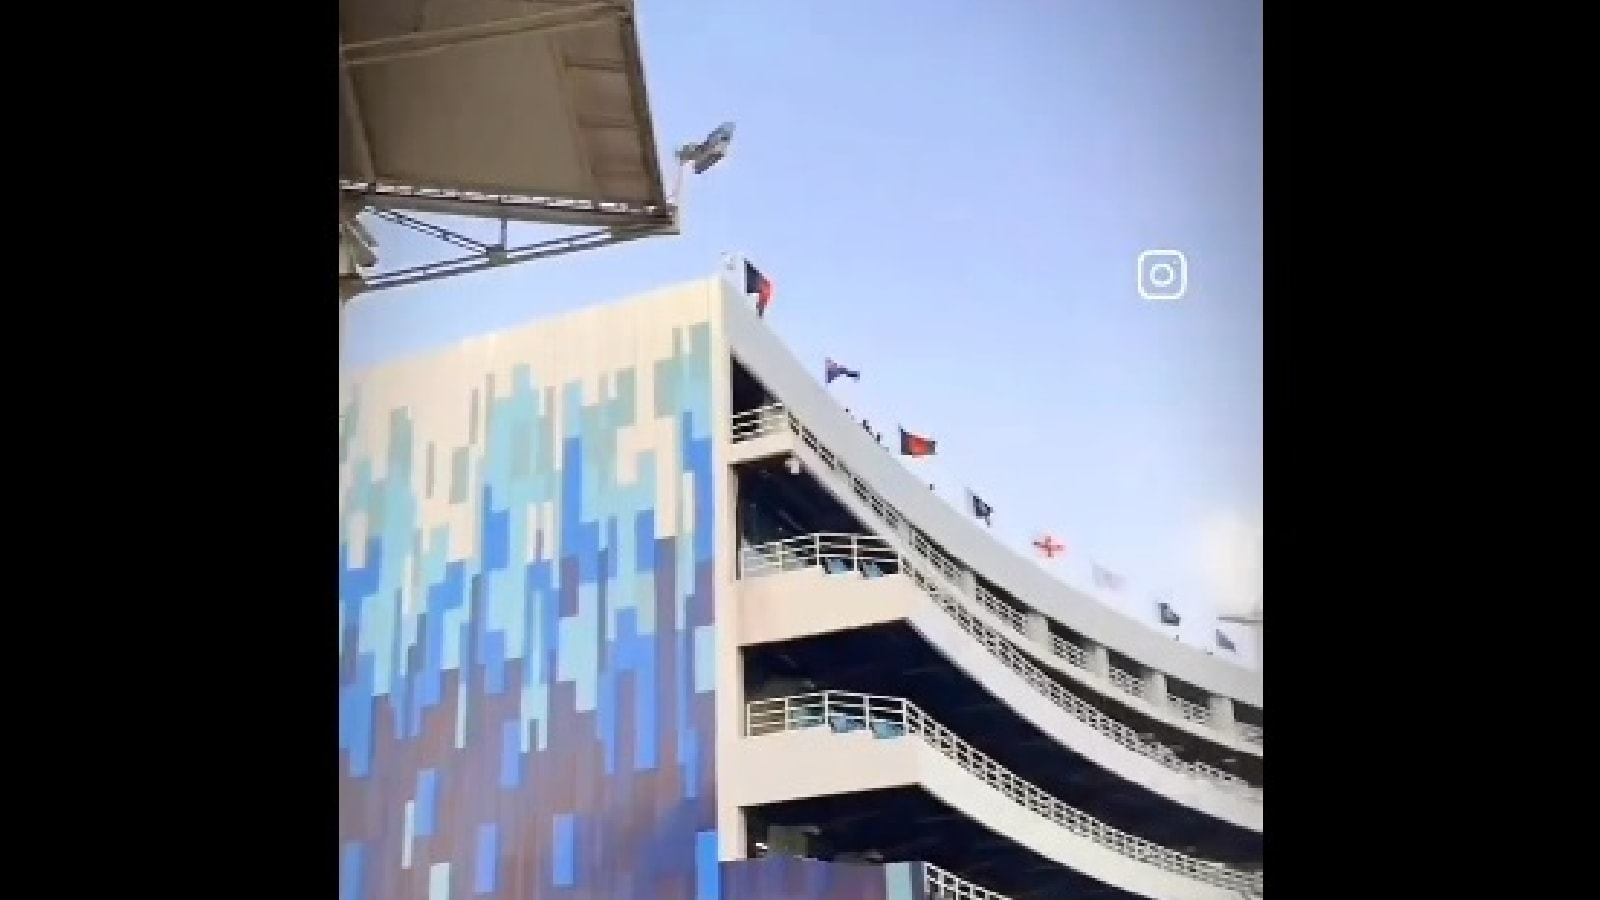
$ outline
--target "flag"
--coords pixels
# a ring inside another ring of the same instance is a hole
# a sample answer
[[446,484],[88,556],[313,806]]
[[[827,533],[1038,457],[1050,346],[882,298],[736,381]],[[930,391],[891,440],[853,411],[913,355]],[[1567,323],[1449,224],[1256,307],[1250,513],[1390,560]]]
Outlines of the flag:
[[1215,632],[1216,643],[1220,648],[1231,652],[1236,651],[1236,647],[1230,638],[1222,631],[1222,630],[1218,629]]
[[1158,602],[1158,613],[1159,619],[1162,625],[1173,626],[1178,626],[1181,622],[1181,616],[1165,601]]
[[746,259],[744,265],[744,292],[748,295],[754,293],[757,297],[756,308],[758,315],[763,317],[767,307],[771,300],[774,288],[772,282]]
[[935,455],[936,449],[936,441],[907,431],[902,427],[900,431],[900,453],[908,457],[921,458]]
[[1096,588],[1118,593],[1122,591],[1125,582],[1123,577],[1109,570],[1098,564],[1094,564],[1092,568],[1092,577]]
[[1053,559],[1058,555],[1065,554],[1067,547],[1047,534],[1031,542],[1034,548],[1047,559]]
[[845,377],[858,381],[860,377],[859,371],[851,369],[838,363],[829,357],[825,362],[825,383],[831,384],[836,378]]
[[988,526],[992,527],[991,519],[993,512],[992,507],[968,489],[967,493],[973,515],[984,522]]

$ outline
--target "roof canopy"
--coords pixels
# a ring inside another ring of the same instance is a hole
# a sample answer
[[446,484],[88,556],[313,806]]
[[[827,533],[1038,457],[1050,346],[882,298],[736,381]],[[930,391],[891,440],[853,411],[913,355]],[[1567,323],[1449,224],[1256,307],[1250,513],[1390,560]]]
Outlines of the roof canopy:
[[648,106],[631,0],[340,0],[342,50],[340,164],[341,192],[364,205],[393,209],[569,225],[655,225],[671,223]]

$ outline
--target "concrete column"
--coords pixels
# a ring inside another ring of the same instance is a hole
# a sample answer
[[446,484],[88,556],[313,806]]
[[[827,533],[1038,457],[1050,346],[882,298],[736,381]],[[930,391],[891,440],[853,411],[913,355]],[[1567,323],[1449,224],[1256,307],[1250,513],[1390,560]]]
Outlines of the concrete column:
[[725,850],[728,855],[721,858],[725,861],[747,859],[752,858],[754,847],[750,846],[748,835],[748,817],[744,808],[735,806],[732,812],[726,814],[732,817],[730,821],[723,822],[719,817],[720,829],[731,829],[734,833],[725,837],[719,834],[719,857]]
[[1047,651],[1051,651],[1052,643],[1047,617],[1036,612],[1027,612],[1026,617],[1026,630],[1029,638]]
[[1165,673],[1148,667],[1141,667],[1141,675],[1143,682],[1145,699],[1154,706],[1160,709],[1165,709],[1169,706],[1167,683]]
[[[743,735],[746,716],[744,658],[737,646],[741,608],[739,601],[741,592],[735,587],[739,576],[742,510],[740,506],[739,487],[733,468],[720,464],[728,459],[728,423],[732,417],[731,394],[731,357],[727,352],[712,353],[711,416],[716,424],[713,455],[720,465],[713,472],[714,484],[715,522],[699,524],[713,529],[715,545],[725,549],[714,556],[714,649],[715,687],[713,699],[716,720],[713,739],[718,783],[729,775],[727,769],[739,755],[736,751]],[[716,797],[718,860],[725,861],[747,858],[749,851],[745,815],[732,792],[722,790]],[[722,336],[713,338],[714,347]]]
[[1234,715],[1234,705],[1232,699],[1225,696],[1215,695],[1210,695],[1208,699],[1212,727],[1230,737],[1236,736],[1238,732]]
[[908,548],[914,547],[914,532],[912,527],[908,521],[901,519],[897,524],[895,530],[898,537],[905,543]]
[[1103,679],[1109,679],[1110,665],[1109,650],[1103,645],[1088,641],[1085,648],[1087,661],[1089,670]]
[[975,574],[969,569],[963,568],[958,570],[958,585],[965,595],[975,597],[976,595],[977,582]]

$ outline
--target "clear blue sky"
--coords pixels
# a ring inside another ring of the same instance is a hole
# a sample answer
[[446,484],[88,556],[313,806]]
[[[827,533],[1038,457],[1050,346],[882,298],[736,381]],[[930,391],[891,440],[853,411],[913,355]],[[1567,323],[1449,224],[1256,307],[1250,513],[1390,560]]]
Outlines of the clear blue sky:
[[[407,356],[517,323],[711,273],[723,251],[745,252],[777,285],[767,322],[808,365],[832,357],[863,372],[860,383],[836,383],[840,401],[892,434],[895,423],[940,441],[938,459],[913,464],[955,504],[969,485],[994,506],[996,536],[1026,551],[1029,537],[1048,530],[1070,546],[1060,577],[1086,587],[1091,560],[1127,576],[1127,594],[1102,599],[1133,617],[1154,621],[1154,592],[1171,591],[1185,641],[1212,647],[1212,614],[1226,594],[1207,562],[1261,527],[1262,493],[1262,0],[865,0],[785,3],[738,0],[640,0],[640,31],[658,143],[663,153],[729,119],[739,126],[729,159],[690,186],[682,235],[375,295],[353,304],[347,324],[346,364],[355,367]],[[1136,291],[1136,257],[1154,247],[1184,250],[1190,262],[1189,294],[1174,304],[1142,301]],[[388,262],[410,261],[417,249],[409,234],[376,228]],[[1227,625],[1245,659],[1252,648],[1247,629]]]

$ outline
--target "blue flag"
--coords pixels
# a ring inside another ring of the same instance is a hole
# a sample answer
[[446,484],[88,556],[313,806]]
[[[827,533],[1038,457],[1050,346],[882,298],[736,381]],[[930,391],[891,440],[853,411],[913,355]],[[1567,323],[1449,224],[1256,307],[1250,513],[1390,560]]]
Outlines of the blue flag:
[[829,357],[825,362],[824,382],[830,384],[839,377],[846,377],[858,381],[860,377],[859,371],[851,369],[838,363]]
[[973,515],[987,525],[992,527],[991,517],[994,511],[990,505],[968,489],[967,493]]

